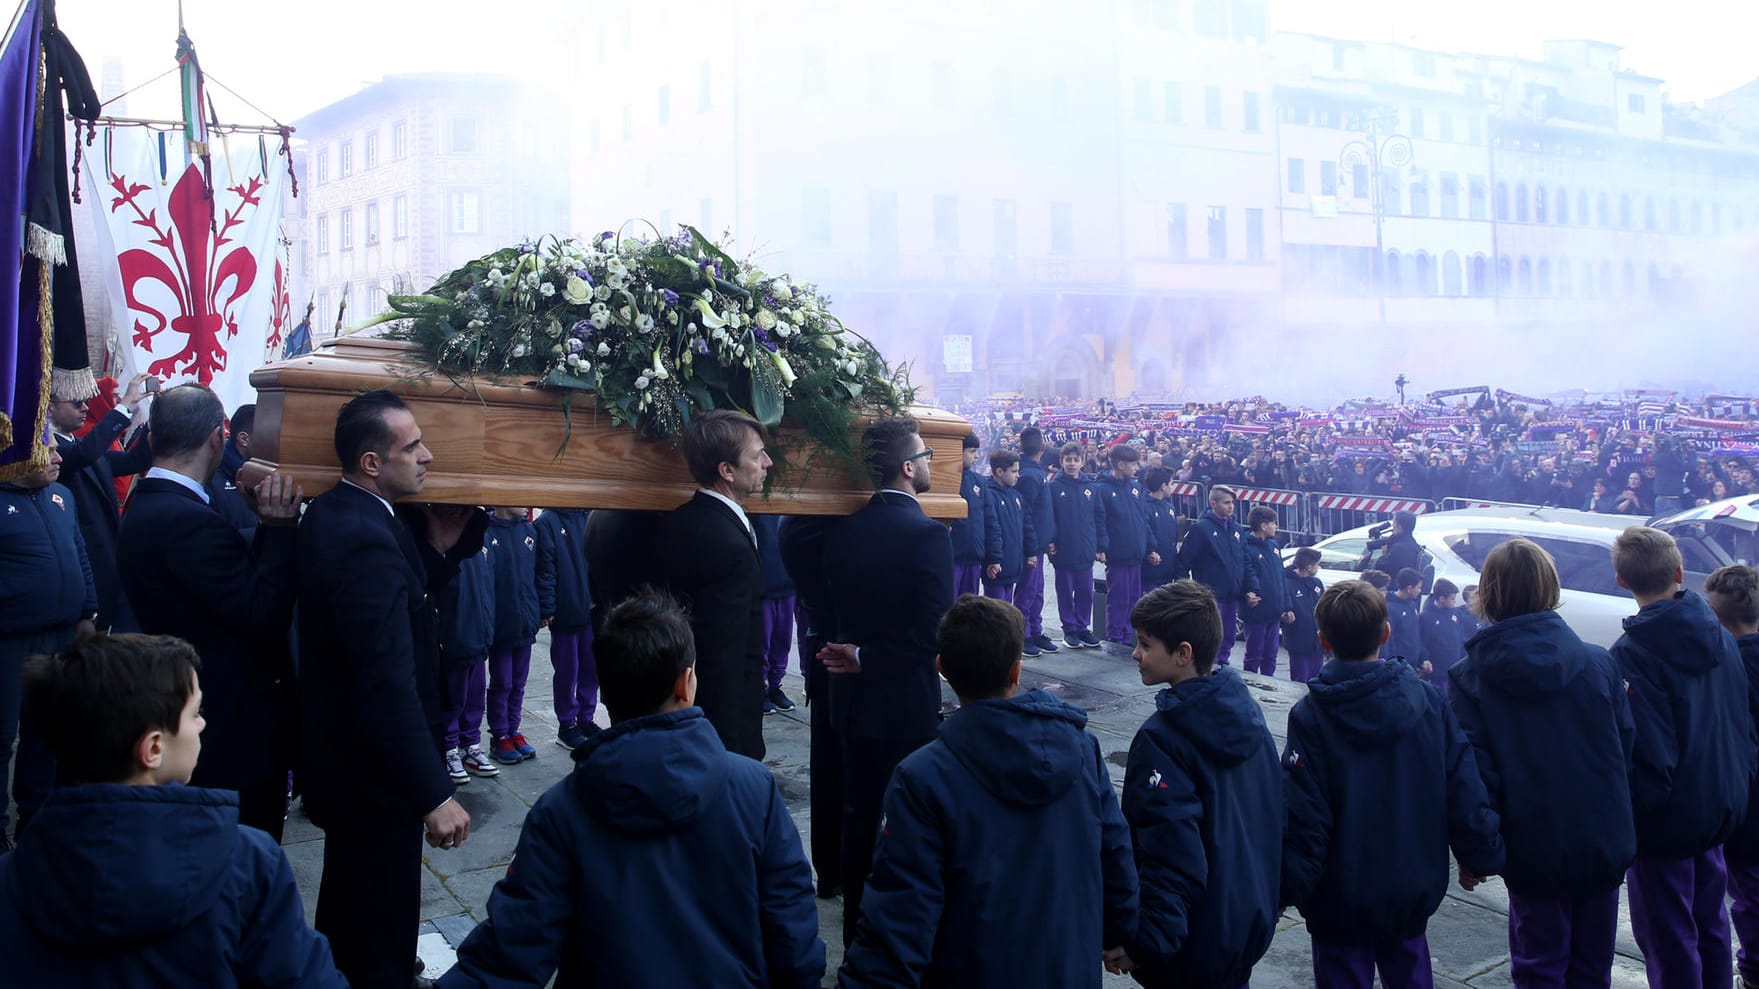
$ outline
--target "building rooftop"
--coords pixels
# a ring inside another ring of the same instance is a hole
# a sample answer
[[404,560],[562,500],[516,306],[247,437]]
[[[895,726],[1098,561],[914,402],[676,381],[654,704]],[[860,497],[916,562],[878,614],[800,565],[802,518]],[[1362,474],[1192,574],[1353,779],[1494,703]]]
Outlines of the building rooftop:
[[495,74],[438,72],[420,72],[385,76],[377,82],[369,84],[358,91],[294,121],[294,125],[299,132],[321,131],[364,113],[382,102],[412,95],[480,95],[487,91],[508,92],[528,88],[530,84],[514,76]]

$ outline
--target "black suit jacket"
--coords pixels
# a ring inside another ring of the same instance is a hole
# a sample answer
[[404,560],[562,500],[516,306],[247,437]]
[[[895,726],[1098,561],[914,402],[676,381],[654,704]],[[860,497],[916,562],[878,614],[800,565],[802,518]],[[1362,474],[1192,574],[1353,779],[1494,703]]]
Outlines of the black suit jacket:
[[435,599],[462,559],[479,551],[487,517],[480,516],[448,557],[436,555],[406,518],[394,517],[376,497],[344,482],[311,502],[298,529],[300,695],[302,715],[301,773],[308,813],[322,827],[369,818],[379,825],[417,821],[452,795],[454,787],[443,766],[440,735],[446,718]]
[[61,482],[73,492],[83,536],[85,540],[99,602],[98,628],[121,632],[134,631],[139,627],[122,586],[116,560],[120,513],[114,481],[143,472],[151,466],[152,453],[145,428],[137,435],[134,444],[124,451],[111,451],[110,446],[126,429],[131,421],[123,411],[113,410],[83,437],[69,438],[57,435],[57,447],[62,459]]
[[830,641],[829,637],[835,626],[835,610],[825,572],[825,546],[829,535],[844,519],[830,516],[787,517],[780,525],[778,544],[783,565],[795,585],[797,600],[805,627],[799,631],[804,654],[801,658],[809,703],[827,703],[828,679],[831,675],[816,657],[817,651]]
[[284,774],[291,763],[290,732],[296,713],[288,642],[297,587],[294,560],[297,529],[290,526],[260,526],[249,543],[226,518],[188,489],[170,480],[146,477],[135,486],[119,536],[117,562],[123,584],[145,633],[177,636],[193,644],[202,661],[201,680],[207,722],[200,759],[192,781],[195,785],[236,789]]
[[902,492],[880,491],[827,537],[825,569],[836,626],[831,640],[859,647],[861,672],[830,676],[831,712],[838,731],[851,738],[931,739],[938,729],[940,704],[939,676],[935,668],[939,623],[954,601],[952,546],[947,526],[926,516],[915,498]]
[[655,554],[660,582],[690,608],[697,658],[697,704],[720,735],[728,751],[761,760],[765,752],[762,730],[763,666],[761,609],[763,584],[758,553],[751,533],[729,505],[699,491],[691,500],[669,514],[661,524]]
[[605,616],[616,605],[629,597],[644,584],[656,583],[655,548],[665,513],[618,510],[594,510],[588,517],[585,534],[585,551],[588,563],[587,575],[592,621],[595,632],[602,627]]

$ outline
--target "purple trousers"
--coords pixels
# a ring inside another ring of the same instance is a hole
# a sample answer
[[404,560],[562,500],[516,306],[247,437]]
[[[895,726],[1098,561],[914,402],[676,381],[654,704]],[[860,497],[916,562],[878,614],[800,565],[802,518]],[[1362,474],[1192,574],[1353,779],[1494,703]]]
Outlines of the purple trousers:
[[1240,603],[1237,599],[1225,598],[1217,595],[1217,603],[1222,622],[1222,642],[1216,658],[1216,665],[1223,666],[1229,665],[1229,660],[1238,628],[1238,619]]
[[1025,635],[1029,640],[1043,634],[1044,576],[1045,561],[1041,556],[1039,565],[1025,567],[1015,591],[1014,602],[1024,615],[1026,624]]
[[567,631],[552,631],[551,659],[554,672],[553,685],[554,708],[560,725],[572,725],[594,721],[598,704],[598,683],[596,677],[596,664],[592,650],[592,630],[589,626]]
[[1093,568],[1090,564],[1084,567],[1056,567],[1055,583],[1061,626],[1066,636],[1088,630],[1092,610],[1093,588]]
[[497,648],[491,653],[488,671],[487,706],[487,719],[492,736],[497,739],[520,733],[524,695],[529,675],[531,644],[518,647]]
[[1245,655],[1244,666],[1247,671],[1269,676],[1275,676],[1281,637],[1279,621],[1245,625]]
[[762,608],[762,639],[764,655],[765,689],[770,692],[778,689],[787,670],[792,641],[796,599],[793,595],[783,598],[765,598]]
[[1142,567],[1140,563],[1130,564],[1106,565],[1105,578],[1107,582],[1106,613],[1106,639],[1114,643],[1127,644],[1132,636],[1131,613],[1135,604],[1142,596]]
[[1007,584],[992,582],[986,579],[983,583],[984,592],[985,596],[1017,605],[1016,599],[1016,584]]
[[954,570],[955,592],[955,597],[967,594],[981,594],[981,575],[984,568],[980,562],[975,564],[955,564]]
[[1726,865],[1729,894],[1731,901],[1729,909],[1731,922],[1740,944],[1737,956],[1737,967],[1742,978],[1752,982],[1759,982],[1759,862],[1744,862],[1728,861]]
[[1410,940],[1364,947],[1334,944],[1312,937],[1312,959],[1316,989],[1374,989],[1377,968],[1383,989],[1433,989],[1433,978],[1430,954],[1426,937],[1421,935]]
[[1727,885],[1727,875],[1720,847],[1688,859],[1656,860],[1639,856],[1626,875],[1634,937],[1644,956],[1646,975],[1651,989],[1719,989],[1732,984],[1733,971],[1728,913],[1724,901]]
[[466,664],[447,668],[445,674],[448,692],[452,705],[449,709],[445,736],[446,748],[466,748],[480,743],[486,703],[487,681],[487,660],[478,660]]
[[1512,982],[1521,989],[1606,989],[1610,984],[1618,924],[1619,889],[1601,895],[1572,899],[1546,899],[1529,897],[1510,891],[1509,936]]
[[1290,682],[1305,683],[1317,676],[1323,663],[1323,656],[1318,655],[1308,656],[1300,656],[1291,654],[1289,661]]

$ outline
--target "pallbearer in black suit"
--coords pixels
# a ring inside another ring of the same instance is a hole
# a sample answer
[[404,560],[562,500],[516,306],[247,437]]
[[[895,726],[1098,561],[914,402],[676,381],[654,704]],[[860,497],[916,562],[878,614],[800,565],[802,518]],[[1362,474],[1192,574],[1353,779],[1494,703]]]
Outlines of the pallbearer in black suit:
[[930,490],[932,450],[922,441],[915,419],[903,417],[878,421],[863,433],[862,450],[879,492],[826,537],[825,572],[835,621],[830,644],[817,653],[830,673],[831,716],[844,748],[845,785],[842,863],[845,945],[853,940],[863,887],[870,868],[886,788],[899,761],[934,738],[939,726],[940,682],[935,666],[939,623],[954,601],[952,545],[947,526],[926,516],[916,497]]
[[683,450],[690,472],[700,487],[692,499],[669,514],[661,524],[655,554],[659,581],[688,606],[697,650],[697,703],[729,752],[761,760],[766,752],[762,733],[764,684],[761,616],[763,581],[754,532],[742,503],[762,490],[772,460],[765,451],[767,433],[755,418],[731,410],[713,410],[693,418],[684,431]]
[[825,575],[825,542],[842,517],[801,516],[782,520],[778,539],[782,562],[796,586],[796,620],[810,722],[809,781],[810,858],[817,877],[817,895],[822,898],[833,898],[841,893],[841,843],[844,788],[842,744],[831,722],[828,686],[831,674],[815,656],[826,645],[836,617]]
[[294,557],[302,489],[285,476],[271,475],[253,493],[260,522],[249,542],[211,503],[207,481],[214,476],[224,454],[224,411],[220,399],[206,386],[189,383],[163,392],[152,405],[153,466],[133,490],[118,540],[118,567],[127,597],[144,632],[183,638],[195,648],[202,661],[204,752],[191,784],[239,791],[239,822],[266,831],[279,842],[284,821],[296,701],[288,641],[296,592]]
[[339,413],[334,439],[343,471],[340,484],[312,501],[297,530],[303,800],[312,820],[327,833],[315,927],[329,938],[338,967],[354,986],[400,987],[411,983],[420,913],[421,840],[441,849],[455,848],[469,835],[470,817],[455,800],[442,757],[444,703],[434,597],[456,573],[460,561],[480,551],[487,518],[480,511],[433,508],[400,516],[391,502],[420,493],[431,457],[414,416],[394,393],[374,390],[350,400]]

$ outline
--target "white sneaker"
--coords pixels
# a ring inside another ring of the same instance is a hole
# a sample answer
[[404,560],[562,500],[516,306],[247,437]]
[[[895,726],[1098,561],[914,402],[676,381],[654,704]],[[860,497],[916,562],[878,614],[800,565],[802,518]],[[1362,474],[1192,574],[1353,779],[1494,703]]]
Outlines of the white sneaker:
[[463,754],[461,766],[471,774],[484,777],[494,777],[499,775],[500,770],[480,744],[471,745]]
[[447,772],[454,783],[460,785],[468,784],[470,777],[464,766],[460,752],[456,747],[447,751],[444,758]]

